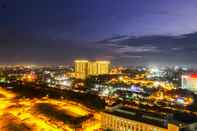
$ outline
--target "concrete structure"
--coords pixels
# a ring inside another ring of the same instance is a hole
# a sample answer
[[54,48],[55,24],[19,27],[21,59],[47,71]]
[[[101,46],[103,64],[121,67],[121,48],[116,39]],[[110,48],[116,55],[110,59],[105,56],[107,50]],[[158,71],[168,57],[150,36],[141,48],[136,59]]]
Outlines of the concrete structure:
[[88,61],[86,60],[75,60],[75,69],[76,77],[81,79],[85,79],[87,76],[88,69],[87,71],[88,64]]
[[91,62],[93,61],[83,60],[76,60],[75,63],[75,69],[76,77],[81,79],[85,79],[88,75],[95,75],[108,74],[109,72],[110,66],[110,62],[108,61],[95,61]]
[[192,120],[186,123],[179,119],[176,119],[172,116],[167,116],[161,115],[157,113],[148,112],[144,111],[140,111],[135,109],[131,109],[127,107],[123,107],[119,108],[114,108],[108,109],[105,111],[101,113],[101,127],[104,129],[108,129],[114,131],[197,131],[197,125],[192,117]]
[[182,78],[182,88],[185,89],[189,90],[195,93],[197,93],[197,74],[186,74],[188,75],[183,75]]

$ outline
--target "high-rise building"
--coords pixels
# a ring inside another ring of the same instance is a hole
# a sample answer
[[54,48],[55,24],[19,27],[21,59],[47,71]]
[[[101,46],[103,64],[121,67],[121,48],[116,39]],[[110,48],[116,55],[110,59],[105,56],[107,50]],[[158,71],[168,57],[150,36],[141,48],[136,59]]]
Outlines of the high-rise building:
[[189,74],[187,75],[183,75],[182,78],[182,88],[188,90],[193,91],[191,92],[197,93],[197,74]]
[[97,73],[97,64],[94,62],[89,62],[88,65],[88,75],[96,75]]
[[109,69],[110,63],[109,61],[97,61],[95,62],[97,66],[97,74],[108,74],[109,73]]
[[77,78],[84,79],[89,75],[93,75],[108,74],[109,72],[110,66],[110,62],[108,61],[96,61],[80,60],[76,60],[75,63],[75,73],[77,74]]
[[75,60],[75,69],[76,77],[81,79],[85,79],[88,73],[86,72],[88,72],[87,69],[88,65],[88,61],[86,60]]

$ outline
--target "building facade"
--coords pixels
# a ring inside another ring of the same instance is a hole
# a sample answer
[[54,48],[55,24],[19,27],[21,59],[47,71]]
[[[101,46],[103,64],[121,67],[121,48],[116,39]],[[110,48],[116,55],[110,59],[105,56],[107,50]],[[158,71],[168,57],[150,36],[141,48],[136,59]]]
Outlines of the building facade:
[[132,109],[134,110],[130,110],[123,108],[116,108],[118,109],[113,109],[107,110],[101,113],[101,125],[102,129],[106,130],[115,131],[196,131],[197,129],[197,125],[196,121],[188,122],[190,123],[185,123],[182,121],[172,118],[161,116],[158,115],[151,112],[140,111],[138,110]]
[[182,78],[182,88],[188,90],[193,91],[191,92],[197,93],[197,74],[186,74],[188,75],[183,75]]
[[108,61],[96,61],[80,60],[76,60],[75,63],[75,71],[77,78],[84,79],[89,75],[95,75],[108,74],[110,69],[110,62]]
[[88,68],[88,63],[90,63],[86,60],[75,60],[75,69],[76,77],[81,79],[85,79],[88,73],[87,66]]
[[104,129],[108,129],[114,131],[179,131],[179,128],[176,126],[172,124],[168,124],[168,127],[166,128],[161,127],[145,123],[133,120],[118,116],[107,113],[102,113],[101,116],[101,120],[102,122],[101,127]]

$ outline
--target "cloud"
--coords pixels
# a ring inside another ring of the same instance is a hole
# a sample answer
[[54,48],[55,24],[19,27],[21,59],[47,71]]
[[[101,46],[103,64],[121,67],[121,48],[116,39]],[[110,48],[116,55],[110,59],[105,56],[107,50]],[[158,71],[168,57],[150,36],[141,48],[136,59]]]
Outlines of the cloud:
[[[184,64],[195,63],[197,64],[195,59],[197,56],[197,32],[192,33],[188,34],[174,36],[168,35],[162,35],[140,36],[128,36],[116,41],[111,41],[112,38],[106,39],[105,40],[101,45],[105,45],[105,48],[108,48],[111,53],[112,53],[114,57],[113,60],[116,61],[122,61],[127,62],[132,61],[132,63],[143,62],[149,62],[157,63],[155,62],[172,64],[177,63],[181,64],[180,63]],[[137,59],[141,59],[143,61],[138,61],[136,62]]]
[[[35,63],[52,64],[67,63],[71,63],[73,59],[81,58],[88,59],[111,59],[111,55],[109,49],[105,47],[105,45],[100,44],[86,41],[68,40],[57,38],[59,39],[53,39],[49,37],[38,37],[31,34],[27,34],[23,33],[14,34],[4,33],[4,34],[3,37],[0,37],[0,63]],[[3,32],[0,31],[0,34],[3,34]]]
[[125,40],[129,38],[128,35],[119,35],[115,36],[112,36],[114,37],[103,39],[105,40],[98,41],[98,43],[111,43],[120,41]]
[[120,47],[117,51],[119,53],[125,53],[129,52],[134,53],[139,53],[152,52],[150,53],[156,52],[160,52],[160,51],[157,47],[153,46],[126,46],[128,45]]
[[183,48],[178,47],[174,47],[170,49],[174,51],[179,51],[185,49]]
[[197,51],[197,33],[192,33],[183,35],[175,36],[165,36],[160,35],[144,36],[123,36],[125,35],[110,38],[95,42],[85,41],[68,40],[57,38],[59,39],[53,39],[46,37],[38,38],[32,35],[21,34],[17,34],[17,36],[13,33],[12,39],[9,39],[9,33],[0,33],[5,37],[1,37],[0,42],[0,56],[1,62],[21,62],[25,61],[43,63],[71,63],[73,59],[79,58],[94,59],[102,59],[113,60],[113,63],[130,64],[132,63],[137,64],[141,63],[142,64],[150,62],[177,63],[196,63]]
[[172,16],[179,16],[183,15],[179,12],[173,12],[166,10],[162,10],[158,11],[152,12],[152,14],[159,15]]
[[138,59],[143,58],[143,56],[137,55],[123,55],[122,58],[133,58],[131,59],[135,58]]

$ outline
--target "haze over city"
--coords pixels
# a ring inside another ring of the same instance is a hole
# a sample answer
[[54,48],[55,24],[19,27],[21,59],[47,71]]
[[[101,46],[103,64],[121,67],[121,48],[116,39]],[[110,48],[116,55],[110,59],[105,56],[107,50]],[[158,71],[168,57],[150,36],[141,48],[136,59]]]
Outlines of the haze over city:
[[0,0],[0,131],[197,131],[197,36],[197,0]]
[[197,10],[196,6],[197,0],[164,0],[123,0],[101,0],[97,1],[87,0],[60,0],[56,1],[52,0],[45,0],[41,1],[37,0],[22,0],[18,1],[6,0],[0,0],[0,19],[0,63],[3,64],[59,64],[71,64],[74,59],[80,58],[84,58],[96,60],[98,59],[102,60],[105,59],[113,61],[114,65],[185,65],[196,66],[197,48],[197,24],[196,22],[197,18],[196,14]]

